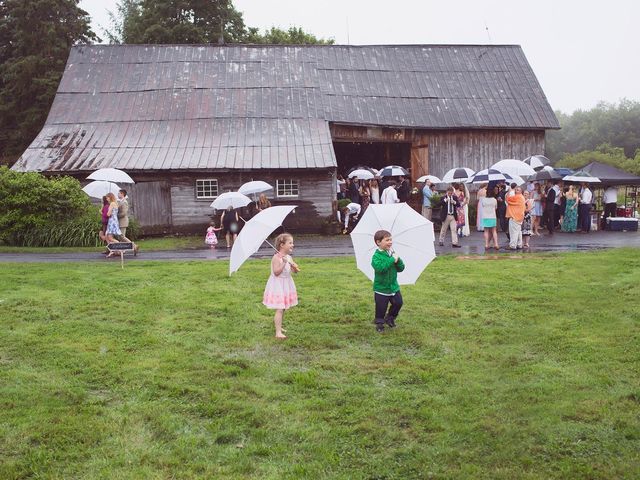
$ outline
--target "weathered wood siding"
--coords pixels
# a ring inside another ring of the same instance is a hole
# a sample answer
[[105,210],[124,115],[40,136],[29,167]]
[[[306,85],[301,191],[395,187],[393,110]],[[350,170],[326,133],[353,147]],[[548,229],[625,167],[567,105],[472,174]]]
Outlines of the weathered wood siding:
[[460,167],[468,167],[475,171],[486,168],[498,161],[504,159],[523,159],[534,154],[544,154],[545,148],[544,131],[475,130],[467,131],[427,131],[429,148],[429,174],[441,176],[451,168]]
[[[294,214],[287,218],[287,227],[305,232],[318,231],[323,218],[332,214],[332,201],[335,197],[335,170],[300,170],[296,169],[265,172],[212,172],[190,173],[173,173],[169,175],[172,208],[171,215],[173,230],[183,232],[201,232],[211,220],[211,216],[214,212],[210,205],[214,199],[196,199],[196,179],[217,179],[219,192],[236,191],[242,184],[252,180],[262,180],[274,186],[274,190],[266,192],[273,205],[293,204],[298,206]],[[277,179],[291,179],[299,181],[299,196],[278,198],[275,189]]]
[[171,231],[172,227],[172,216],[170,186],[167,180],[157,181],[141,182],[125,187],[128,193],[131,215],[135,217],[146,233],[163,233]]
[[330,124],[333,142],[378,142],[391,143],[402,142],[411,144],[411,154],[410,163],[412,180],[426,174],[441,176],[448,170],[455,167],[467,167],[476,171],[485,168],[502,159],[523,159],[534,154],[544,154],[545,150],[544,130],[432,130],[372,127]]

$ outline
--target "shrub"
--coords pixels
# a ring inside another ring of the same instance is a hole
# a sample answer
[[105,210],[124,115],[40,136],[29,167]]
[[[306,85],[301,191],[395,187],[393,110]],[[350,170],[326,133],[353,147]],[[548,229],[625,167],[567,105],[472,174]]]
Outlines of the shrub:
[[338,209],[341,210],[351,203],[352,203],[351,199],[347,198],[343,198],[343,199],[338,200]]
[[97,232],[100,227],[100,221],[97,210],[92,204],[76,179],[66,176],[49,179],[36,172],[25,173],[12,171],[5,167],[0,167],[0,242],[12,245],[37,246],[73,246],[97,244]]

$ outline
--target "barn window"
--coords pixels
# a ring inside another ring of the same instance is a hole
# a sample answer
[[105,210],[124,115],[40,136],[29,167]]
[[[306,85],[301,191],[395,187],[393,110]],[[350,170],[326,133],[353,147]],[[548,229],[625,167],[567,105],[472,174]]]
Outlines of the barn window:
[[218,196],[218,183],[217,179],[196,179],[196,199],[207,199],[214,198]]
[[288,179],[276,179],[276,189],[277,197],[297,197],[299,194],[299,184],[298,180]]

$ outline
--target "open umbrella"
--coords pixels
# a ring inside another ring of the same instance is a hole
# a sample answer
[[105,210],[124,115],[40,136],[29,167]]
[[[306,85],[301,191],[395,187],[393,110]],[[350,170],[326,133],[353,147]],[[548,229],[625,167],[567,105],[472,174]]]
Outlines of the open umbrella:
[[496,169],[491,168],[478,171],[473,176],[468,179],[466,183],[487,183],[491,181],[504,181],[511,180],[511,176],[507,174],[506,175]]
[[490,167],[492,169],[498,170],[503,173],[507,173],[511,175],[525,176],[534,175],[536,172],[532,167],[520,160],[510,159],[505,159],[497,162]]
[[125,172],[121,170],[113,168],[103,168],[95,171],[88,176],[87,179],[94,180],[101,180],[114,183],[120,183],[133,184],[135,183],[131,177]]
[[380,177],[393,176],[409,176],[408,171],[404,167],[395,165],[391,165],[383,168],[379,173]]
[[582,171],[578,171],[570,175],[563,177],[563,181],[583,183],[599,183],[602,181],[598,178],[593,176],[586,172]]
[[108,193],[118,194],[120,188],[117,184],[110,182],[101,180],[91,182],[81,189],[91,197],[100,199]]
[[243,228],[236,239],[233,245],[230,256],[229,275],[238,270],[243,263],[252,255],[257,252],[260,247],[269,235],[277,228],[282,225],[284,218],[297,206],[287,205],[275,206],[261,211],[244,224]]
[[431,175],[425,175],[420,177],[415,181],[418,183],[422,183],[428,181],[429,181],[434,184],[441,183],[443,183],[441,179],[435,176]]
[[248,195],[252,194],[261,193],[273,189],[273,186],[263,181],[257,180],[259,181],[251,181],[243,184],[238,190],[238,192],[244,195]]
[[465,168],[454,168],[446,172],[442,179],[442,183],[450,183],[458,181],[466,182],[474,173],[472,169],[464,167]]
[[247,205],[251,202],[250,198],[243,194],[238,192],[226,192],[221,194],[212,202],[210,206],[215,209],[224,210],[230,207],[234,208],[238,208],[243,207]]
[[383,229],[388,231],[392,234],[394,251],[404,260],[406,266],[404,271],[398,273],[398,283],[403,284],[414,284],[422,272],[435,257],[433,223],[419,214],[405,203],[397,204],[370,204],[351,234],[358,268],[371,280],[375,279],[371,261],[372,255],[377,247],[373,238],[376,231]]
[[540,170],[545,166],[551,164],[551,160],[546,157],[542,155],[533,155],[522,161],[527,164],[531,167],[536,171]]
[[563,176],[558,173],[550,166],[545,166],[536,173],[536,174],[529,178],[530,181],[537,181],[558,180]]
[[367,180],[372,179],[374,178],[374,174],[371,171],[363,169],[356,169],[349,173],[348,176],[350,178],[355,178],[363,180]]

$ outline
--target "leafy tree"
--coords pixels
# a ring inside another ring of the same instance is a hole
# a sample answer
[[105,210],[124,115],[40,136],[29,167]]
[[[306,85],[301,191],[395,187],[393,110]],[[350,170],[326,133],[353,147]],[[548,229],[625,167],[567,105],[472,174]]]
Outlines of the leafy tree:
[[636,152],[635,158],[628,158],[625,154],[623,147],[615,147],[609,144],[602,144],[594,150],[586,150],[576,153],[571,153],[565,154],[559,162],[555,166],[578,169],[592,162],[597,162],[607,164],[634,174],[640,175],[640,148]]
[[329,45],[334,43],[334,39],[319,39],[312,34],[307,33],[302,30],[302,28],[293,26],[286,31],[276,27],[272,27],[264,32],[264,34],[255,33],[255,37],[250,35],[249,40],[250,43],[265,44],[319,44]]
[[76,44],[89,43],[98,39],[90,28],[88,14],[78,7],[78,0],[2,0],[0,4],[0,157],[16,157],[25,149],[42,128],[54,97],[71,47]]
[[616,104],[609,104],[602,102],[592,109],[586,111],[578,110],[569,115],[559,112],[555,112],[561,124],[561,130],[548,132],[546,137],[547,153],[550,158],[555,159],[567,153],[573,154],[589,150],[594,150],[600,145],[607,143],[614,146],[623,148],[626,157],[632,157],[640,146],[640,102],[628,100],[623,100]]
[[318,39],[314,36],[305,32],[300,27],[291,27],[287,31],[274,27],[262,34],[255,28],[246,26],[241,13],[234,8],[231,0],[119,0],[116,13],[110,12],[111,30],[105,33],[111,43],[150,44],[217,44],[222,34],[225,43],[290,44],[331,44],[333,40]]

